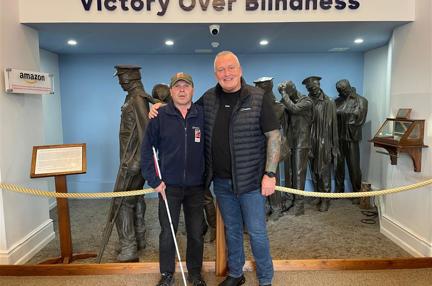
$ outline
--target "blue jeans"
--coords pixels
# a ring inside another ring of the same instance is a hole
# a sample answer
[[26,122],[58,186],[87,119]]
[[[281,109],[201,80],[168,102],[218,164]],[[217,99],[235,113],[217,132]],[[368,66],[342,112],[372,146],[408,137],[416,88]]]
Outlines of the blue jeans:
[[215,178],[213,182],[213,188],[225,226],[226,237],[226,241],[228,249],[228,260],[229,276],[237,278],[243,274],[243,268],[245,261],[245,257],[243,243],[243,225],[245,225],[249,234],[252,251],[256,263],[257,275],[260,285],[271,284],[274,272],[266,226],[265,207],[265,197],[261,195],[260,189],[254,191],[245,193],[238,195],[233,192],[231,180],[225,179]]

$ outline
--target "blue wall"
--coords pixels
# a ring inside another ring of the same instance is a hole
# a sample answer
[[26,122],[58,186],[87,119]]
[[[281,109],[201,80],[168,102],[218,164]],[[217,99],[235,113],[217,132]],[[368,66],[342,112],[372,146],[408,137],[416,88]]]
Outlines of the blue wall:
[[[149,94],[154,85],[161,82],[168,83],[170,76],[179,71],[189,72],[193,77],[195,84],[195,101],[207,89],[216,83],[213,73],[213,55],[61,55],[60,60],[60,71],[64,143],[87,143],[87,174],[69,177],[69,188],[71,192],[90,192],[111,191],[117,172],[119,161],[118,135],[120,118],[120,109],[126,96],[118,83],[118,79],[113,77],[115,64],[136,64],[142,66],[142,79],[145,89]],[[306,77],[312,75],[318,75],[323,77],[321,84],[324,91],[331,97],[336,97],[335,83],[340,79],[347,77],[362,95],[363,71],[363,54],[357,53],[333,53],[331,54],[291,54],[239,55],[246,81],[250,83],[255,79],[262,76],[273,76],[275,85],[274,92],[278,97],[277,84],[284,80],[293,80],[301,92],[306,93],[301,81]]]

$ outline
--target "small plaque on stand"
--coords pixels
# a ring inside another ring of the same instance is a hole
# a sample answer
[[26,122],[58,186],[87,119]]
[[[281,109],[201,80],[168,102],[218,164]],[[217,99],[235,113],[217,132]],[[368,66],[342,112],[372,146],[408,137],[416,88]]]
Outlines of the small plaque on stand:
[[[86,143],[80,144],[67,144],[57,145],[35,146],[33,147],[30,178],[49,177],[54,177],[56,193],[67,193],[67,188],[66,175],[77,174],[81,174],[86,172]],[[74,254],[72,250],[72,242],[69,211],[68,200],[64,198],[57,198],[58,227],[60,243],[60,249],[61,253],[59,257],[48,259],[40,264],[55,264],[59,263],[68,264],[75,260],[96,257],[96,253],[88,253]]]
[[57,145],[33,146],[31,169],[30,175],[32,178],[41,177],[48,177],[60,175],[81,174],[86,172],[86,144],[67,144]]

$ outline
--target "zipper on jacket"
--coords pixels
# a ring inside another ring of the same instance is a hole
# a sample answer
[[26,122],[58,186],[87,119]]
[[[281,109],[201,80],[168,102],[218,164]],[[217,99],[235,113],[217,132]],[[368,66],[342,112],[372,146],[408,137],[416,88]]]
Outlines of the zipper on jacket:
[[184,169],[183,184],[186,185],[186,178],[187,160],[187,115],[186,117],[183,121],[184,131]]
[[229,141],[231,156],[231,166],[232,180],[232,184],[233,192],[237,195],[239,195],[239,190],[238,190],[236,174],[235,175],[236,166],[234,157],[233,136],[233,120],[235,115],[240,108],[240,107],[242,103],[240,97],[239,97],[235,106],[232,111],[230,119],[229,134]]

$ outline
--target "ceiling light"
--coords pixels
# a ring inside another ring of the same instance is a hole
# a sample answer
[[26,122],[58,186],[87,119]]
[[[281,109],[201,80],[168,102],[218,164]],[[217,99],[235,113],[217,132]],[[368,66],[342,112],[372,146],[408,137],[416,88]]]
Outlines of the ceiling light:
[[172,40],[166,40],[165,43],[165,45],[169,46],[173,46],[174,45],[174,41]]
[[267,40],[261,40],[259,44],[262,46],[265,46],[269,44],[269,41]]
[[67,41],[67,44],[73,46],[77,45],[77,41],[73,39],[71,39]]
[[358,38],[354,40],[354,43],[359,44],[363,43],[365,41],[361,38]]
[[331,52],[343,52],[349,50],[349,48],[347,47],[335,47],[337,48],[333,48],[327,51]]
[[199,54],[201,53],[205,54],[206,53],[212,53],[212,49],[195,49],[194,52]]

